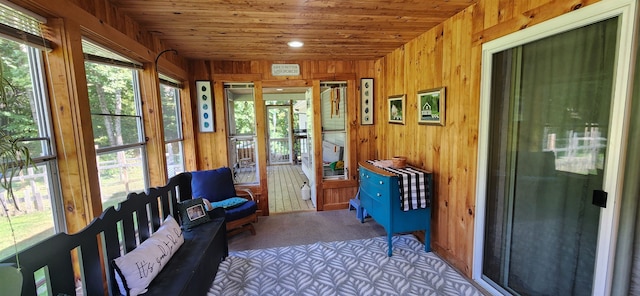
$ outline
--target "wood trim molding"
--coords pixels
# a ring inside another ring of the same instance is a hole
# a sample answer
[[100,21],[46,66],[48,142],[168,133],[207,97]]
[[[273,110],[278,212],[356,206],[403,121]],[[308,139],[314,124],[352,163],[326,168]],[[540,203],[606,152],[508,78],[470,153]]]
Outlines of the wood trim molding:
[[194,171],[198,169],[197,152],[198,140],[195,134],[196,128],[194,124],[194,120],[192,110],[192,99],[190,95],[191,84],[186,83],[180,93],[180,101],[182,125],[183,145],[185,168],[186,171]]
[[63,45],[46,54],[46,65],[50,74],[48,85],[50,95],[51,114],[56,146],[59,173],[67,232],[74,233],[84,228],[95,217],[99,216],[102,211],[102,205],[99,182],[97,174],[97,164],[91,120],[83,53],[79,32],[79,25],[67,20],[59,19],[53,19],[48,23],[54,34],[54,42]]
[[[314,147],[313,156],[314,159],[322,159],[321,149],[317,149],[322,146],[322,137],[318,135],[322,135],[321,103],[321,93],[320,80],[314,79],[312,82],[312,100],[313,116],[312,120],[313,134],[317,136],[312,137]],[[316,207],[318,211],[324,210],[324,191],[322,183],[323,181],[323,177],[322,162],[318,161],[315,161],[315,166],[311,170],[311,174],[315,174],[316,200]]]
[[[349,207],[349,203],[347,202],[342,202],[340,203],[330,204],[324,205],[324,210],[328,211],[333,210],[341,210],[346,209]],[[355,218],[355,211],[354,213],[354,220]]]
[[[322,188],[324,189],[328,189],[347,188],[358,187],[359,183],[357,180],[332,180],[328,179],[322,181]],[[354,170],[355,172],[357,169],[357,165]]]
[[356,80],[357,75],[354,73],[312,73],[311,75],[311,79],[316,80],[342,81],[354,80]]
[[252,82],[261,81],[263,75],[259,74],[212,74],[213,81],[218,82]]
[[[39,14],[55,18],[60,18],[72,20],[80,25],[82,35],[87,37],[96,42],[108,47],[110,49],[143,63],[154,62],[157,54],[153,49],[149,48],[95,16],[68,0],[12,0],[16,4],[33,11]],[[177,65],[162,56],[159,60],[159,67],[162,71],[179,77],[186,80],[188,76],[184,65]]]
[[312,86],[311,80],[301,79],[298,79],[294,80],[263,80],[262,83],[263,88],[282,87],[307,87],[311,88]]
[[601,1],[599,0],[554,0],[518,15],[513,16],[512,18],[473,34],[472,39],[472,46],[479,46],[484,43],[535,25],[564,14]]
[[259,198],[260,199],[259,208],[262,211],[263,215],[269,215],[269,196],[267,188],[268,184],[267,169],[268,148],[266,136],[267,132],[266,112],[262,90],[263,86],[261,81],[255,81],[254,86],[256,122],[257,147],[263,147],[262,149],[258,149],[257,153],[259,172],[259,182],[262,194]]
[[147,161],[148,167],[149,183],[150,187],[162,186],[168,182],[165,148],[164,137],[164,130],[161,99],[158,74],[155,70],[154,65],[150,63],[146,63],[143,71],[140,71],[140,84],[142,103],[142,109],[144,124],[143,123],[146,139]]

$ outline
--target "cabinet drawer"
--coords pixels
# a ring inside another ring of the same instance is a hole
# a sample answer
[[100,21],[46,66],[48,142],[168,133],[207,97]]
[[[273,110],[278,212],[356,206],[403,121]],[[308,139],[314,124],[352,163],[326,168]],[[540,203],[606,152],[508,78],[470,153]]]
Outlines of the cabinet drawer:
[[364,194],[370,198],[379,201],[388,199],[387,198],[388,194],[383,191],[379,190],[376,188],[369,186],[364,186],[360,188],[362,194]]
[[375,219],[379,218],[388,207],[388,206],[383,194],[380,191],[374,190],[370,186],[369,188],[361,187],[360,190],[361,206],[365,208],[369,214]]
[[375,174],[367,170],[362,170],[360,174],[360,182],[363,187],[372,187],[378,190],[384,190],[388,191],[390,187],[390,183],[394,180],[388,177],[379,175],[380,174]]

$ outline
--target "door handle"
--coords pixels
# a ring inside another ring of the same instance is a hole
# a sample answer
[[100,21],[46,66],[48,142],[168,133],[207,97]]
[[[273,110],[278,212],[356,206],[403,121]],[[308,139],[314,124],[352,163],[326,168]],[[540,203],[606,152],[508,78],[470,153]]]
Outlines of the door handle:
[[594,190],[593,193],[592,200],[592,204],[597,206],[599,207],[606,208],[607,198],[608,193],[602,190]]

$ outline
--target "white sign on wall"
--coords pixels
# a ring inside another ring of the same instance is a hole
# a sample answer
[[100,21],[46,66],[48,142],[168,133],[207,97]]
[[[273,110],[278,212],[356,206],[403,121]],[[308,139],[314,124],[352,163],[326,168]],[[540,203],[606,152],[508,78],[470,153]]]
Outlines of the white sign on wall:
[[273,77],[274,76],[296,76],[300,75],[300,69],[299,64],[272,64],[271,69]]

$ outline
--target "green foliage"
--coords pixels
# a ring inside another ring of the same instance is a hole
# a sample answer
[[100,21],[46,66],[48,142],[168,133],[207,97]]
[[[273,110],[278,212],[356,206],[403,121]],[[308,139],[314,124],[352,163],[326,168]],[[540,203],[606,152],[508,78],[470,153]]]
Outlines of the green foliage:
[[428,103],[431,107],[432,112],[437,113],[439,113],[439,102],[440,98],[439,95],[422,95],[420,98],[420,109],[423,110],[426,103]]
[[165,140],[171,140],[179,138],[178,132],[181,127],[179,126],[180,122],[176,122],[178,118],[177,113],[176,99],[178,95],[176,89],[172,87],[164,85],[160,86],[163,113],[163,120],[165,136]]
[[38,137],[38,130],[32,114],[32,100],[33,94],[32,85],[29,68],[24,66],[29,64],[29,59],[26,46],[20,44],[12,41],[0,38],[0,111],[0,126],[5,134],[18,135],[22,138]]
[[[33,164],[29,149],[20,139],[37,136],[38,132],[32,113],[32,102],[33,94],[31,78],[29,70],[25,65],[29,65],[29,57],[26,46],[15,42],[0,38],[0,105],[2,112],[0,112],[0,187],[6,190],[8,200],[13,203],[14,207],[19,210],[18,204],[13,191],[13,178],[20,173],[23,168]],[[14,228],[5,202],[0,200],[3,210],[6,215],[13,240],[14,250],[17,255],[17,243]],[[19,259],[16,254],[16,262],[19,270],[20,266]]]
[[255,134],[255,116],[254,101],[233,101],[234,107],[234,117],[236,125],[236,135],[251,135]]
[[[0,131],[0,187],[6,190],[15,207],[18,208],[18,205],[14,197],[12,183],[14,177],[19,174],[22,169],[23,168],[33,164],[30,154],[29,149],[15,138],[1,130]],[[7,210],[5,205],[3,204],[5,211]]]
[[280,108],[270,108],[268,113],[269,119],[268,117],[269,123],[269,134],[270,138],[283,138],[289,136],[289,128],[288,107],[284,107]]
[[4,62],[2,60],[0,55],[0,104],[4,109],[4,103],[5,105],[7,100],[6,97],[6,92],[5,85],[8,85],[8,81],[5,79],[4,74],[4,65],[3,67]]
[[[26,47],[15,42],[0,38],[0,90],[0,104],[1,108],[0,115],[0,187],[6,190],[10,199],[17,209],[18,205],[13,195],[12,186],[13,177],[18,174],[23,167],[33,164],[28,147],[19,139],[38,135],[31,113],[30,87],[31,83],[29,68],[23,66],[29,63]],[[6,206],[3,202],[3,206],[6,211]]]
[[123,117],[119,115],[138,116],[134,92],[132,69],[117,67],[89,62],[85,62],[85,68],[86,72],[90,107],[93,116],[92,120],[95,144],[101,147],[121,145],[124,143],[134,143],[139,141],[138,122],[134,117]]
[[[12,202],[15,208],[19,210],[18,203],[14,194],[13,193],[13,177],[19,174],[23,168],[34,164],[29,153],[29,149],[13,137],[0,130],[0,187],[4,188],[7,192],[7,198]],[[1,199],[3,212],[7,215],[7,219],[9,222],[9,228],[11,228],[11,234],[16,255],[16,263],[20,269],[20,260],[18,257],[18,248],[15,234],[7,206]]]

